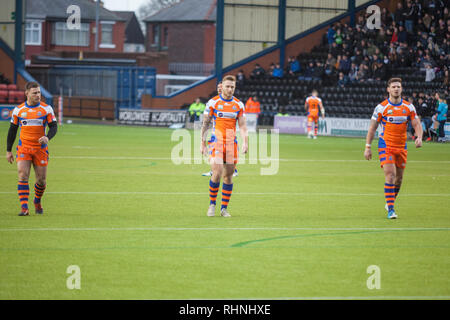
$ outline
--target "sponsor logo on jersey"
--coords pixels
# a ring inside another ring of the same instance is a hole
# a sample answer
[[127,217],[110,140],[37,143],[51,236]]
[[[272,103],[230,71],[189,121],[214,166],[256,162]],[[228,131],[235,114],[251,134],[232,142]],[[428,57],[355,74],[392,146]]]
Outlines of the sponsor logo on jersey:
[[43,124],[43,120],[41,119],[28,119],[26,120],[22,120],[21,122],[22,126],[42,126]]
[[218,118],[224,118],[235,119],[236,117],[236,113],[230,112],[218,112],[217,115]]
[[388,122],[396,124],[400,124],[405,122],[407,121],[407,117],[403,116],[392,116],[387,118]]

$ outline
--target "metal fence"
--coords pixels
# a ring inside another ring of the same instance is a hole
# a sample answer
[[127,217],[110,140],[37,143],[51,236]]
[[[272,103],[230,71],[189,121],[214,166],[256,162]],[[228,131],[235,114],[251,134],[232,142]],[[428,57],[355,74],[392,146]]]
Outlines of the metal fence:
[[211,63],[210,64],[206,63],[169,63],[169,71],[171,74],[180,75],[192,75],[209,76],[215,73],[215,64]]

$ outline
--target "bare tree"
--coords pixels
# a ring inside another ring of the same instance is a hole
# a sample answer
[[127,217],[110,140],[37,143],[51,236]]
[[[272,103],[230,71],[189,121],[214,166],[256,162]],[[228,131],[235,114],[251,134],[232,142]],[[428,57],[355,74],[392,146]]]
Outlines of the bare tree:
[[156,13],[162,9],[169,7],[180,2],[182,0],[147,0],[147,2],[140,6],[138,10],[138,19],[143,20],[152,15]]

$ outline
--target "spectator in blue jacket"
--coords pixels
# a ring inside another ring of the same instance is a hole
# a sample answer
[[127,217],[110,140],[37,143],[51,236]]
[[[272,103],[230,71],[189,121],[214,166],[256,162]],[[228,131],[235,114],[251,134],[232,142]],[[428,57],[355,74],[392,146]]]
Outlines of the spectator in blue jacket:
[[441,95],[437,95],[439,100],[439,104],[437,110],[436,118],[439,123],[439,136],[438,141],[441,142],[445,142],[445,133],[444,129],[445,123],[447,119],[448,110],[448,106],[446,100]]

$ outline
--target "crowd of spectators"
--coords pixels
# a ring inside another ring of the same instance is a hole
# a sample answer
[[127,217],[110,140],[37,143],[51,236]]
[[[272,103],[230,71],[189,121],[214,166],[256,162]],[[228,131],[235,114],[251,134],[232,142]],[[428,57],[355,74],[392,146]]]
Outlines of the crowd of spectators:
[[395,68],[416,68],[424,73],[423,82],[441,81],[444,86],[449,86],[448,77],[450,61],[450,20],[448,0],[409,0],[398,2],[396,10],[390,13],[385,7],[381,11],[381,24],[373,29],[370,23],[370,13],[358,16],[354,28],[348,24],[338,22],[330,26],[324,38],[324,44],[328,52],[326,60],[311,60],[302,66],[297,57],[289,57],[284,70],[274,62],[267,71],[257,64],[251,74],[251,78],[268,77],[280,78],[288,76],[294,76],[301,80],[327,80],[342,87],[355,82],[365,82],[375,80],[386,80]]

